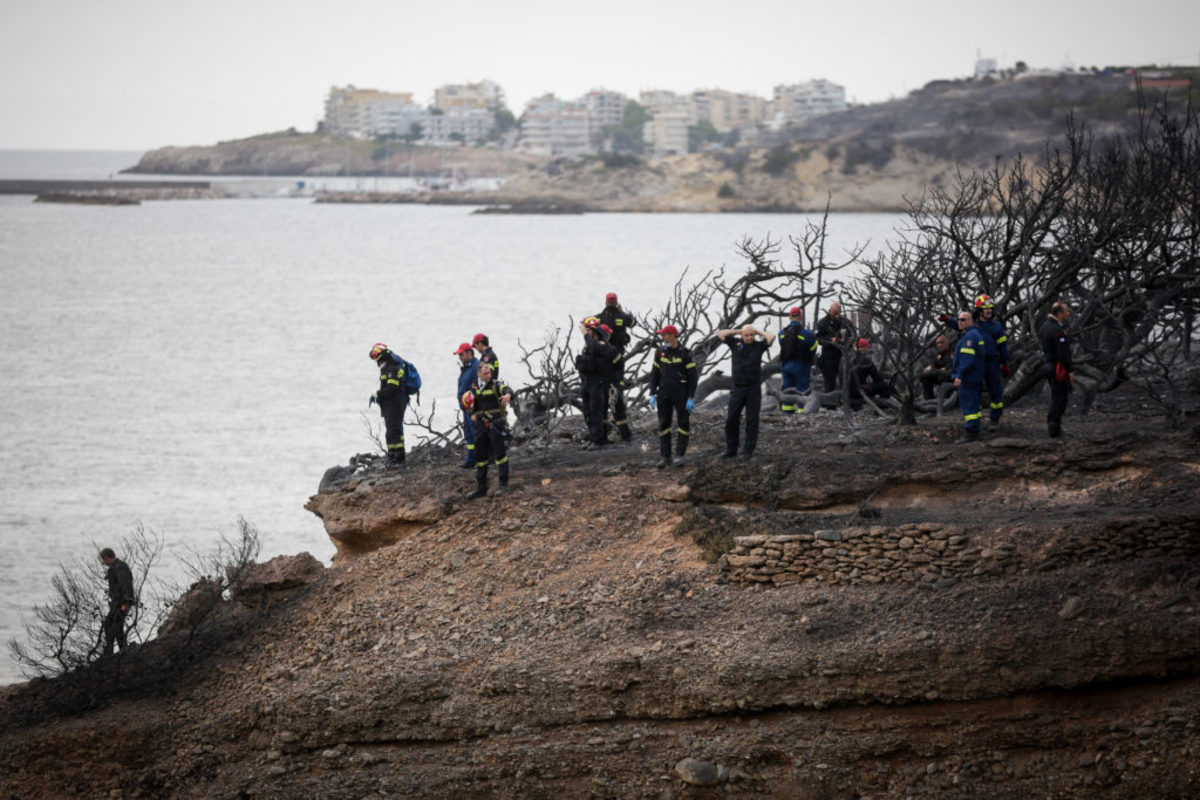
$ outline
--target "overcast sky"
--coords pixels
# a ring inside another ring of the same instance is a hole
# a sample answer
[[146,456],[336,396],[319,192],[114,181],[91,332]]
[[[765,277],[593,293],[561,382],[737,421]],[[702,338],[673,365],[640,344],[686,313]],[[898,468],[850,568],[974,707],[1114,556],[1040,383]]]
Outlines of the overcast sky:
[[851,101],[872,102],[898,97],[934,79],[968,75],[978,52],[1008,66],[1020,58],[1034,68],[1156,62],[1196,66],[1200,61],[1200,3],[1193,0],[1000,0],[988,3],[940,0],[690,0],[610,0],[583,4],[561,0],[420,0],[1,0],[0,7],[0,148],[145,149],[168,145],[208,144],[291,127],[311,131],[323,112],[323,100],[333,84],[412,92],[418,103],[429,104],[436,85],[492,79],[502,86],[516,115],[530,98],[550,91],[569,100],[597,87],[635,93],[657,87],[682,92],[715,87],[770,97],[774,86],[825,77],[844,86]]

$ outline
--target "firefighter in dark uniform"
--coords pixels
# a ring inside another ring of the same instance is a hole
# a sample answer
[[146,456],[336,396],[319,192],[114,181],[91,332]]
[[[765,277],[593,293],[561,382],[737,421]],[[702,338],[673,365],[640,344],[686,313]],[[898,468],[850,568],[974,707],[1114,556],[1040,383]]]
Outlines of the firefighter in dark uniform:
[[576,359],[576,365],[581,377],[582,402],[585,420],[588,430],[588,441],[584,449],[595,449],[607,443],[607,400],[615,369],[615,361],[619,356],[608,340],[597,317],[588,317],[580,325],[584,343],[583,349]]
[[661,458],[657,466],[662,469],[672,463],[671,434],[672,415],[674,414],[677,434],[676,447],[676,464],[680,466],[687,450],[690,434],[690,413],[694,407],[694,398],[698,383],[698,371],[691,352],[678,341],[679,330],[673,325],[667,325],[655,332],[663,338],[663,344],[655,351],[650,378],[650,404],[652,409],[657,409]]
[[114,643],[123,651],[127,645],[125,621],[128,613],[136,601],[132,572],[127,564],[116,557],[113,549],[105,548],[100,551],[100,558],[106,567],[107,591],[109,603],[109,610],[103,623],[104,641],[103,655],[110,656],[114,651]]
[[473,347],[479,353],[478,357],[481,363],[487,363],[491,368],[493,376],[498,380],[500,369],[498,358],[490,345],[488,337],[482,333],[477,333],[472,340]]
[[606,295],[606,306],[597,316],[602,325],[606,325],[611,331],[609,342],[617,351],[618,358],[615,364],[614,375],[610,390],[610,395],[613,412],[613,422],[622,441],[629,441],[631,437],[624,397],[625,382],[624,377],[624,360],[625,350],[630,340],[630,331],[635,323],[634,318],[619,305],[617,295],[611,292]]
[[730,347],[732,387],[730,393],[725,428],[725,447],[724,458],[731,458],[738,454],[742,412],[746,412],[746,434],[742,456],[747,459],[753,455],[758,437],[761,402],[762,359],[770,345],[775,341],[776,335],[761,331],[748,324],[739,329],[723,329],[717,332],[718,338]]
[[463,434],[466,447],[466,455],[460,466],[464,468],[475,468],[475,428],[470,409],[462,405],[461,398],[469,391],[477,376],[479,361],[474,355],[474,351],[471,345],[464,342],[460,344],[455,353],[459,360],[460,370],[457,386],[457,395],[462,416]]
[[1051,401],[1047,417],[1049,438],[1059,438],[1062,434],[1061,421],[1067,407],[1075,375],[1072,371],[1070,345],[1065,328],[1071,312],[1066,303],[1056,302],[1051,307],[1050,314],[1039,330],[1039,334],[1045,362],[1043,369],[1050,385]]
[[951,371],[964,419],[964,433],[958,441],[962,443],[978,441],[980,437],[982,388],[987,351],[986,334],[976,327],[971,313],[964,311],[957,316],[957,324],[961,332],[956,347],[955,356]]
[[385,440],[387,448],[387,467],[394,468],[403,465],[405,458],[403,419],[409,399],[405,386],[405,370],[403,360],[398,358],[382,343],[376,343],[369,353],[380,369],[380,385],[378,390],[371,398],[370,403],[378,403],[385,425]]
[[846,339],[846,322],[842,317],[841,303],[835,302],[830,305],[828,313],[818,324],[816,335],[821,347],[818,364],[822,373],[825,392],[831,392],[836,388],[842,357],[841,345]]
[[994,429],[999,426],[1004,406],[1003,402],[1004,378],[1011,376],[1010,357],[1007,336],[1003,325],[995,317],[994,301],[986,294],[981,294],[974,301],[976,326],[991,338],[995,345],[995,352],[987,357],[985,364],[984,383],[989,396],[990,408],[990,424]]
[[509,467],[506,445],[509,434],[507,423],[507,412],[512,396],[512,389],[494,377],[491,367],[486,363],[479,363],[477,379],[473,388],[460,397],[463,407],[471,410],[475,428],[476,489],[468,495],[468,500],[487,496],[487,477],[489,463],[496,463],[499,474],[499,487],[493,495],[498,496],[508,493]]
[[803,326],[803,312],[801,307],[795,307],[789,310],[789,324],[779,332],[781,372],[781,411],[786,414],[795,414],[797,410],[796,394],[807,395],[810,391],[811,370],[818,345],[815,333]]

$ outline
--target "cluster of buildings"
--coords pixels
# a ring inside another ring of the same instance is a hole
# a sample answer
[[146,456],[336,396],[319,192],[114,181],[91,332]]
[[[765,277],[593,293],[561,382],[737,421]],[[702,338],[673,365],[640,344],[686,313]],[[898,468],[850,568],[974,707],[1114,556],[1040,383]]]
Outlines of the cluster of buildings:
[[505,116],[510,121],[502,89],[492,81],[438,87],[432,106],[425,108],[414,102],[411,93],[392,93],[349,86],[332,88],[326,101],[321,131],[358,138],[398,137],[423,145],[450,146],[491,142],[544,156],[573,156],[612,151],[617,129],[628,128],[627,108],[632,100],[642,109],[639,133],[646,152],[658,157],[689,152],[689,130],[706,123],[716,134],[745,136],[762,128],[777,130],[788,123],[846,108],[845,88],[822,78],[798,84],[775,86],[772,99],[717,89],[698,90],[686,95],[662,90],[643,91],[635,98],[611,90],[594,90],[575,100],[560,100],[550,93],[527,102],[515,128],[506,135]]

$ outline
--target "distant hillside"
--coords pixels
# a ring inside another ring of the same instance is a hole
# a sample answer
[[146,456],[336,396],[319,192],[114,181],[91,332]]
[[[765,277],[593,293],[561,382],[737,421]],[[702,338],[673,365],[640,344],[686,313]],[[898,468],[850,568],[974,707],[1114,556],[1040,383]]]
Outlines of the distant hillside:
[[848,109],[760,136],[738,148],[650,161],[630,155],[549,159],[493,149],[459,148],[450,150],[365,141],[350,141],[290,131],[205,147],[163,148],[147,153],[132,173],[289,175],[384,175],[506,177],[503,197],[485,195],[463,201],[520,203],[551,199],[601,211],[810,211],[829,207],[838,211],[900,210],[932,184],[950,182],[958,168],[989,165],[1020,153],[1036,160],[1048,141],[1060,139],[1071,113],[1099,136],[1117,132],[1135,116],[1139,98],[1127,75],[1081,74],[974,81],[935,81],[899,100]]

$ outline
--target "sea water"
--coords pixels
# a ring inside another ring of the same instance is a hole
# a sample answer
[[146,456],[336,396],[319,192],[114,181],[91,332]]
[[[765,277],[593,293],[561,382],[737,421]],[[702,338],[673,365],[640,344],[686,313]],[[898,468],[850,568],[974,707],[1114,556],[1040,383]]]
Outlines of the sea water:
[[[304,199],[165,201],[125,207],[35,204],[29,196],[0,196],[0,503],[0,642],[21,635],[21,620],[47,598],[57,566],[116,542],[140,524],[160,533],[166,542],[165,565],[191,550],[207,552],[221,535],[236,536],[239,516],[257,526],[263,557],[306,551],[327,563],[335,551],[318,519],[302,508],[327,468],[375,447],[364,422],[378,423],[377,410],[367,408],[379,374],[367,351],[379,340],[418,365],[423,378],[421,410],[439,409],[439,425],[452,426],[458,363],[452,351],[479,331],[489,334],[507,379],[519,387],[518,342],[532,349],[551,331],[602,309],[606,292],[615,291],[634,316],[664,306],[681,273],[745,267],[735,248],[741,238],[800,234],[809,218],[802,215],[595,214],[542,216],[472,215],[468,207],[389,205],[323,205]],[[900,220],[894,215],[857,214],[830,217],[830,260],[857,243],[880,247]],[[90,177],[111,166],[106,160],[91,171],[61,167],[5,177]],[[16,681],[20,674],[6,656],[0,657],[0,682]]]

